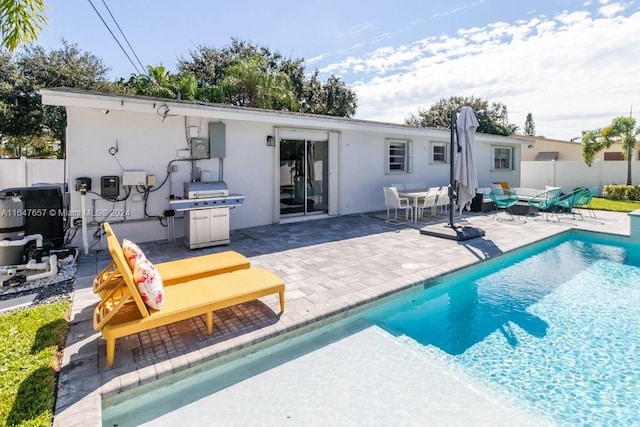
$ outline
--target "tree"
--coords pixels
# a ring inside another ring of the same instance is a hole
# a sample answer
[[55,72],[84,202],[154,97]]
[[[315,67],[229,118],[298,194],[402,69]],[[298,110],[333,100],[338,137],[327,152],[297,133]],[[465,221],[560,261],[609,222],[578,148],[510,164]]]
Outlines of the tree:
[[250,53],[239,57],[225,70],[225,74],[220,83],[232,104],[242,106],[269,109],[283,109],[294,111],[298,110],[298,104],[288,75],[280,71],[274,70],[269,67],[266,58],[255,53]]
[[524,135],[529,136],[535,136],[535,122],[533,121],[532,114],[528,113],[526,117],[524,128]]
[[479,123],[478,132],[491,134],[504,135],[512,135],[519,129],[516,125],[509,123],[508,118],[507,107],[500,103],[495,102],[490,105],[488,101],[478,98],[453,96],[448,99],[441,99],[427,109],[420,108],[417,115],[412,114],[404,121],[407,125],[419,127],[450,128],[450,121],[451,111],[459,111],[464,106],[470,106],[474,111]]
[[132,75],[127,81],[120,79],[116,84],[126,93],[163,98],[176,99],[194,100],[198,99],[197,94],[197,83],[193,74],[186,74],[181,77],[171,73],[160,64],[159,66],[147,66],[147,74]]
[[613,119],[611,124],[601,129],[585,131],[582,134],[582,154],[584,162],[589,166],[591,166],[597,153],[606,148],[610,148],[613,143],[621,143],[623,157],[627,160],[627,185],[632,185],[631,168],[632,154],[636,144],[636,137],[640,132],[640,128],[636,128],[636,121],[631,117],[620,116]]
[[[206,46],[199,46],[190,53],[190,58],[181,58],[178,63],[179,75],[192,74],[196,77],[200,100],[212,102],[221,102],[236,105],[255,105],[262,104],[261,108],[292,110],[308,113],[352,117],[355,113],[357,105],[355,93],[336,77],[332,75],[324,85],[320,80],[317,69],[310,78],[305,78],[304,59],[284,58],[281,54],[271,51],[268,47],[258,46],[232,37],[231,45],[218,49]],[[243,85],[245,92],[240,92],[232,86],[236,83]],[[288,94],[293,94],[294,106]],[[264,84],[269,84],[269,87],[260,88]]]
[[7,138],[23,144],[31,138],[34,142],[42,143],[43,139],[50,141],[59,140],[64,154],[66,122],[66,113],[63,107],[43,106],[38,90],[45,87],[66,87],[111,92],[115,92],[115,85],[109,82],[106,77],[108,69],[98,58],[88,53],[80,51],[76,45],[72,45],[63,40],[63,48],[47,51],[40,47],[29,46],[17,57],[1,56],[0,87],[0,109],[0,133]]
[[11,53],[21,44],[26,44],[30,42],[35,41],[42,28],[47,22],[44,12],[46,6],[43,0],[12,0],[8,1],[0,1],[0,35],[2,36],[0,47],[6,47]]

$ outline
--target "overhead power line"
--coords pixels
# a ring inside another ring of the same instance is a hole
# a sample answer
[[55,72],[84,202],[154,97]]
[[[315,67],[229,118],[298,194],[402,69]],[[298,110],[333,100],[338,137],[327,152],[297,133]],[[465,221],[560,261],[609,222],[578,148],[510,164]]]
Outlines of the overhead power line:
[[147,71],[146,70],[145,66],[143,65],[135,51],[131,45],[128,40],[118,23],[116,19],[111,12],[110,9],[106,3],[105,0],[102,0],[102,2],[120,32],[120,33],[126,42],[131,51],[135,57],[143,72]]
[[[144,74],[144,67],[142,67],[143,71],[140,71],[135,63],[131,58],[116,36],[111,29],[102,16],[93,3],[92,0],[88,0],[94,10],[111,35],[114,39],[133,67],[135,69],[137,74]],[[135,56],[135,51],[134,54]]]

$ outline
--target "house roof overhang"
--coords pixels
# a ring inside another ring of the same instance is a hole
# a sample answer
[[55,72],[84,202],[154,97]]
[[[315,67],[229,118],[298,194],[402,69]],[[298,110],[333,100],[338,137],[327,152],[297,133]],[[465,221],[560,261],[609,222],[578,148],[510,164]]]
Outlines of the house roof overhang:
[[[351,130],[375,132],[386,132],[397,136],[433,138],[440,141],[449,139],[450,132],[448,129],[422,128],[400,124],[331,116],[254,108],[192,101],[171,100],[167,99],[90,91],[72,88],[49,88],[40,90],[43,104],[71,107],[155,114],[161,109],[171,116],[199,117],[220,120],[240,120],[269,124],[280,127],[297,127],[340,131]],[[500,142],[515,145],[522,145],[528,143],[519,138],[477,133],[476,141],[493,143]]]

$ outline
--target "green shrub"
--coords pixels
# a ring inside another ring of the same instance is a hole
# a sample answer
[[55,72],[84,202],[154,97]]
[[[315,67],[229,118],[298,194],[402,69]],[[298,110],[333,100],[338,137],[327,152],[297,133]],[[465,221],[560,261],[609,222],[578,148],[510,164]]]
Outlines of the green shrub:
[[625,192],[626,200],[632,201],[636,201],[640,200],[640,186],[628,186]]
[[640,186],[626,185],[605,185],[603,190],[603,194],[605,198],[613,200],[621,200],[636,201],[640,201]]

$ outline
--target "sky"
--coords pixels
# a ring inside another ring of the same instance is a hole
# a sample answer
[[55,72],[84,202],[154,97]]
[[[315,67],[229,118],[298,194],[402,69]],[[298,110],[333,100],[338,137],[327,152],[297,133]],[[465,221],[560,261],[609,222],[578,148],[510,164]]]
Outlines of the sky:
[[[284,57],[303,58],[306,72],[311,75],[317,68],[323,81],[334,74],[356,92],[358,103],[356,118],[402,124],[407,117],[429,107],[441,99],[456,96],[474,97],[500,103],[508,107],[509,121],[523,130],[527,114],[531,112],[537,136],[567,140],[581,136],[582,131],[604,127],[616,116],[625,116],[640,110],[640,6],[635,1],[611,0],[484,0],[306,1],[302,0],[242,1],[183,0],[179,2],[162,0],[46,0],[48,24],[35,43],[49,49],[61,48],[63,39],[98,57],[110,68],[109,77],[115,79],[143,71],[141,65],[162,65],[174,73],[179,59],[188,59],[198,46],[224,47],[237,38],[280,52]],[[128,53],[129,60],[101,19],[99,13]]]

